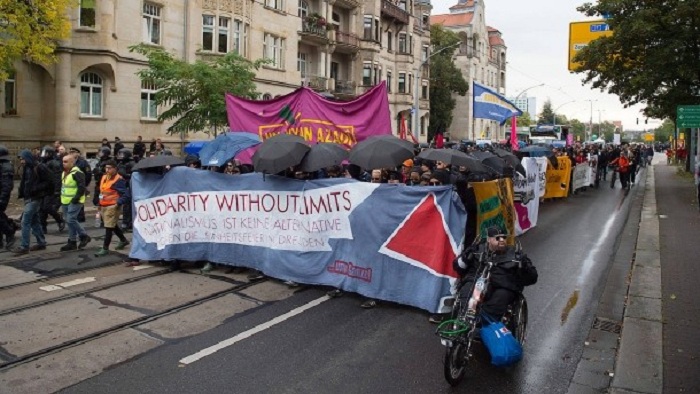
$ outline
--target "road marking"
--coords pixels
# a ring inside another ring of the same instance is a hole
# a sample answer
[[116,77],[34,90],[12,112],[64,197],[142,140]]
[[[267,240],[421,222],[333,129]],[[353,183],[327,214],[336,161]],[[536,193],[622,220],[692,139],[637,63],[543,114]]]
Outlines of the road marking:
[[96,277],[88,277],[84,278],[76,279],[74,280],[57,284],[57,286],[64,288],[92,282],[96,281]]
[[38,289],[49,292],[57,290],[62,290],[63,288],[59,286],[53,285],[49,285],[47,286],[43,286]]
[[306,304],[294,309],[271,320],[246,331],[240,333],[233,337],[220,342],[217,344],[199,351],[189,356],[182,358],[179,362],[185,365],[191,364],[234,344],[272,327],[321,304],[331,298],[327,296],[323,296]]
[[43,286],[38,289],[49,292],[59,290],[65,289],[65,288],[96,281],[96,277],[87,277],[85,278],[81,278],[70,281],[52,285]]

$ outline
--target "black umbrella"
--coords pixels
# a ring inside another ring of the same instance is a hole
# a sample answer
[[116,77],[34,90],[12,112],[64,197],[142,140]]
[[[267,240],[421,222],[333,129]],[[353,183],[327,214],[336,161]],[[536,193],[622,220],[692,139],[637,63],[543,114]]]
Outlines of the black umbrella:
[[135,171],[143,170],[151,168],[155,168],[169,166],[173,166],[184,165],[185,161],[179,157],[168,155],[157,155],[157,156],[145,158],[141,160],[134,166],[132,170]]
[[[469,155],[479,160],[482,164],[490,169],[494,172],[502,176],[512,176],[513,172],[513,167],[501,158],[489,152],[474,151],[474,152],[469,153]],[[518,170],[518,171],[525,175],[525,171],[521,165],[522,171]]]
[[347,159],[349,155],[348,151],[339,144],[331,143],[318,143],[320,144],[313,145],[303,158],[300,165],[300,170],[306,172],[313,172],[329,166],[340,165],[343,160]]
[[533,145],[524,148],[519,151],[518,154],[524,157],[547,157],[550,162],[555,169],[559,168],[558,167],[558,161],[555,155],[551,148],[541,146],[537,146]]
[[304,139],[298,136],[287,134],[279,134],[268,139],[261,143],[252,158],[255,171],[276,174],[300,163],[306,154],[311,149]]
[[488,173],[492,172],[478,160],[469,156],[465,153],[454,149],[433,149],[429,148],[422,151],[417,157],[427,160],[438,161],[457,166],[464,166],[471,172],[483,172]]
[[521,165],[521,159],[520,159],[512,153],[503,149],[498,148],[494,148],[493,151],[495,155],[502,159],[519,173],[526,177],[526,172],[525,168]]
[[349,161],[354,164],[366,169],[390,168],[395,167],[414,156],[413,144],[405,140],[400,139],[391,135],[382,135],[368,138],[354,146],[351,150],[349,156]]

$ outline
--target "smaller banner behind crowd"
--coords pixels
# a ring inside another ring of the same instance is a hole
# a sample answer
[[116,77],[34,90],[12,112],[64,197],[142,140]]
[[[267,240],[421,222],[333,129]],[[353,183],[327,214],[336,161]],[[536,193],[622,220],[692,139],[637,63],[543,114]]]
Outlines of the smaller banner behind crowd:
[[132,179],[135,219],[131,257],[146,260],[164,260],[206,261],[257,269],[272,277],[302,283],[332,286],[374,298],[410,305],[433,312],[438,312],[440,298],[450,295],[450,287],[457,275],[451,267],[464,233],[466,211],[451,187],[402,187],[397,185],[365,183],[347,179],[330,179],[306,181],[254,174],[231,176],[177,166],[164,175],[135,173]]
[[546,173],[546,190],[544,198],[564,198],[568,196],[569,190],[569,185],[571,178],[571,161],[568,157],[563,156],[557,157],[558,163],[558,167],[556,170],[553,166],[549,166]]
[[506,229],[511,236],[508,243],[514,242],[513,236],[515,234],[515,218],[513,184],[513,180],[509,178],[483,182],[474,182],[470,183],[474,191],[477,204],[477,232],[484,238],[488,227],[496,225]]
[[328,142],[342,144],[349,148],[370,136],[392,133],[387,91],[385,82],[382,82],[354,100],[347,102],[336,102],[325,99],[309,88],[302,87],[289,94],[274,99],[261,101],[246,99],[226,94],[227,115],[230,129],[258,134],[261,140],[283,133],[297,135],[312,143]]
[[537,225],[539,208],[539,199],[546,177],[546,171],[548,159],[543,157],[536,158],[524,157],[521,162],[526,171],[526,177],[516,172],[514,178],[514,197],[515,195],[514,208],[516,213],[515,230],[515,234],[519,236]]

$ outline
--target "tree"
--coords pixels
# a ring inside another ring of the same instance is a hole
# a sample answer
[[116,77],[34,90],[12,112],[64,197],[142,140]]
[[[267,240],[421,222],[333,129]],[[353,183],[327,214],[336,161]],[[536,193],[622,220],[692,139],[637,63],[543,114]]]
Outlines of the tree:
[[581,67],[575,72],[584,74],[583,82],[617,95],[626,107],[643,102],[646,106],[643,112],[647,117],[675,119],[677,106],[683,104],[687,105],[700,104],[700,69],[697,64],[700,57],[700,34],[696,31],[700,21],[700,0],[639,1],[635,0],[599,0],[595,4],[586,3],[577,9],[588,16],[608,15],[607,22],[614,33],[610,36],[597,39],[579,51],[574,60],[581,63]]
[[542,111],[539,116],[537,122],[537,124],[551,124],[553,117],[554,117],[554,113],[552,109],[552,105],[550,100],[548,100],[544,103]]
[[168,133],[184,133],[201,131],[208,133],[212,131],[216,134],[219,129],[225,128],[228,124],[225,100],[225,93],[253,99],[258,96],[254,82],[255,72],[265,61],[252,62],[234,53],[215,57],[211,60],[201,60],[191,63],[176,59],[173,55],[160,48],[141,44],[130,47],[130,51],[144,55],[148,61],[148,67],[137,72],[141,80],[151,83],[158,89],[154,99],[157,106],[169,107],[158,115],[158,121],[176,120],[168,129]]
[[25,60],[33,63],[46,64],[55,63],[56,59],[54,52],[59,40],[67,38],[70,33],[70,24],[67,11],[73,0],[0,0],[0,81],[7,79],[16,61]]
[[[532,123],[532,121],[529,113],[527,112],[523,112],[521,116],[516,118],[516,127],[529,127]],[[511,117],[507,119],[506,124],[506,130],[510,130],[512,117]]]
[[665,119],[661,125],[653,131],[654,133],[655,141],[665,143],[669,142],[671,138],[675,135],[675,127],[674,123],[669,119]]
[[465,96],[469,89],[469,84],[463,77],[461,72],[454,63],[453,54],[460,40],[456,33],[445,29],[440,24],[432,24],[431,29],[431,40],[433,47],[432,55],[430,59],[430,127],[428,135],[430,141],[438,130],[448,130],[453,118],[453,111],[456,105],[456,101],[453,97],[454,93]]
[[574,136],[574,140],[578,141],[582,141],[585,139],[587,124],[583,123],[577,119],[573,119],[568,122],[571,127],[570,131]]

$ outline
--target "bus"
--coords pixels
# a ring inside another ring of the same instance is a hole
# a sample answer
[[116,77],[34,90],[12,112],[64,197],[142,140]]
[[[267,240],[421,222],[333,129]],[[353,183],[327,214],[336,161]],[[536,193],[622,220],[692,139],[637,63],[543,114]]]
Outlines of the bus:
[[[529,131],[517,130],[516,133],[516,137],[517,141],[524,142],[525,144],[529,144],[530,142],[530,133]],[[505,133],[505,139],[506,143],[509,143],[511,139],[511,132],[512,131],[508,130]]]
[[538,125],[530,126],[530,138],[533,144],[540,144],[549,145],[556,141],[566,140],[571,127],[568,125],[562,125],[540,124]]

